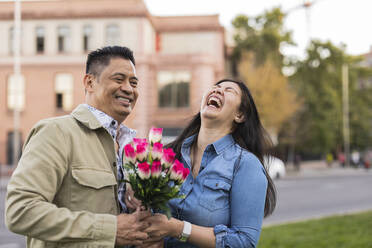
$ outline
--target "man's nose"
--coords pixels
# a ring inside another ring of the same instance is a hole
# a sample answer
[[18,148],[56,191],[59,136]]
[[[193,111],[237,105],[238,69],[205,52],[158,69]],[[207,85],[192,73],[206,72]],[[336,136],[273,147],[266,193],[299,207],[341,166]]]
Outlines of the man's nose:
[[128,80],[125,80],[127,81],[123,81],[125,82],[121,84],[121,90],[126,93],[129,94],[133,93],[133,88]]

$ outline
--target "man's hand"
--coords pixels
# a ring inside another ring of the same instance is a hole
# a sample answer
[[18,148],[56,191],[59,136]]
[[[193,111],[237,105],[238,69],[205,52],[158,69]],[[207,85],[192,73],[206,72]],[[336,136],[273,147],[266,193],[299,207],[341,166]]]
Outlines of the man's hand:
[[148,238],[148,234],[143,230],[149,227],[149,223],[143,220],[147,217],[151,215],[149,211],[142,211],[138,207],[135,212],[131,214],[121,214],[117,216],[117,226],[116,241],[116,245],[134,245],[138,246],[142,245],[144,241]]
[[126,184],[125,198],[124,200],[126,205],[129,210],[134,210],[141,206],[142,202],[134,197],[134,193],[129,183]]

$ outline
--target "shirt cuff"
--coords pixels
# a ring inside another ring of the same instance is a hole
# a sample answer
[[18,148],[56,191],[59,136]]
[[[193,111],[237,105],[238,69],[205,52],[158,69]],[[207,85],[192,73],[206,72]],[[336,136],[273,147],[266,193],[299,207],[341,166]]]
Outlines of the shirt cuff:
[[94,227],[94,239],[100,241],[100,244],[102,244],[102,247],[115,247],[116,238],[117,224],[117,218],[115,215],[105,214],[97,214],[95,219],[96,219]]
[[214,232],[216,239],[216,247],[224,247],[224,238],[227,234],[228,229],[227,226],[223,225],[216,225],[214,228]]

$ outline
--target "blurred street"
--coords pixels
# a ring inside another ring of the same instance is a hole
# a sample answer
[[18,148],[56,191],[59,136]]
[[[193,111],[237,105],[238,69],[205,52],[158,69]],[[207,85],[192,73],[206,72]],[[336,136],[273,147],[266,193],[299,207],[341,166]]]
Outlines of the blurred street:
[[289,173],[285,178],[275,181],[278,195],[277,207],[272,215],[264,220],[264,225],[269,225],[290,222],[339,214],[368,210],[372,210],[372,170],[334,167],[335,168],[327,168],[318,163],[301,169],[299,173]]
[[[273,215],[264,220],[264,226],[321,217],[338,214],[356,212],[354,211],[372,210],[372,170],[348,168],[341,168],[337,166],[330,168],[326,168],[322,162],[315,162],[311,163],[304,163],[299,172],[288,171],[286,177],[275,181],[278,194],[278,202],[277,207]],[[7,179],[2,178],[0,182],[1,187],[0,194],[0,248],[21,248],[25,247],[25,239],[21,236],[10,233],[6,228],[4,222],[4,201],[6,190]]]
[[6,192],[6,188],[4,187],[3,187],[5,183],[6,182],[4,178],[1,178],[0,185],[1,183],[0,194],[0,213],[1,211],[0,218],[0,248],[21,248],[26,247],[26,243],[24,237],[10,232],[5,226],[4,219],[4,201]]

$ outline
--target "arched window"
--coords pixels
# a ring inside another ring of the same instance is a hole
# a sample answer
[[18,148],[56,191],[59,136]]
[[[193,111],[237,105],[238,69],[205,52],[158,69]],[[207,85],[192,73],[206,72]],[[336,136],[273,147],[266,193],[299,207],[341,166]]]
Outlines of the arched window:
[[166,107],[177,108],[188,107],[190,102],[189,97],[189,92],[191,76],[190,72],[184,71],[161,71],[157,73],[158,91],[158,103],[159,107]]
[[119,26],[115,24],[111,24],[106,27],[106,45],[112,46],[115,45],[119,45],[120,43],[120,33]]
[[19,75],[11,74],[8,79],[7,96],[7,103],[8,109],[14,110],[15,109],[19,111],[23,110],[25,105],[25,80],[23,76]]
[[45,28],[41,26],[38,27],[37,26],[35,31],[36,35],[36,52],[39,53],[44,53],[45,47]]
[[67,73],[60,73],[56,75],[55,82],[56,103],[56,108],[60,110],[68,111],[72,109],[73,105],[73,77],[71,74]]
[[90,50],[91,48],[91,42],[92,37],[93,29],[91,25],[85,25],[83,28],[83,51],[86,52]]
[[67,52],[70,50],[71,44],[71,40],[70,36],[71,36],[70,32],[70,28],[67,26],[61,26],[59,27],[58,28],[58,36],[57,40],[58,44],[58,52],[63,53],[63,52]]

